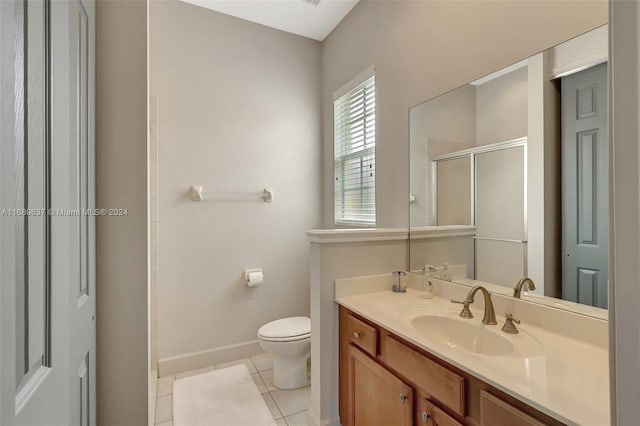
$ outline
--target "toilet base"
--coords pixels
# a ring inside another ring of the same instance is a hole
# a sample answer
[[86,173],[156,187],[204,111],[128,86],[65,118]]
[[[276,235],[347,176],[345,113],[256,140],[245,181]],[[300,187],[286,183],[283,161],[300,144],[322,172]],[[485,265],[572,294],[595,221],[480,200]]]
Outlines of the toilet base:
[[309,357],[310,353],[305,354],[305,355],[293,357],[274,355],[273,380],[274,386],[280,389],[295,389],[308,386],[310,383],[307,372],[307,360]]

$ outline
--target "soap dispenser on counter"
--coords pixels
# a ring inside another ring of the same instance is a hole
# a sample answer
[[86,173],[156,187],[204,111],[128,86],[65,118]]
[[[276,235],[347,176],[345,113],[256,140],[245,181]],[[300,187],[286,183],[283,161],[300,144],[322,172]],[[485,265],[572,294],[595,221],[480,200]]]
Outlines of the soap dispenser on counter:
[[452,276],[450,270],[449,272],[449,267],[448,263],[444,263],[444,268],[442,272],[442,279],[445,281],[451,282],[452,280]]
[[437,271],[433,265],[425,265],[423,269],[422,280],[422,297],[425,299],[432,299],[434,295],[433,288],[433,284],[431,280],[430,273]]

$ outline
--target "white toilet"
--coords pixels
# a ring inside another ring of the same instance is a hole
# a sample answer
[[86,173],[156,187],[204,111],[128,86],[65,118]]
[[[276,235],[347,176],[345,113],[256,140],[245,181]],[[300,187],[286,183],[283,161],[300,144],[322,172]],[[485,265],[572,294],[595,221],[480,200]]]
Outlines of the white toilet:
[[307,360],[310,355],[310,336],[311,328],[310,317],[290,317],[269,322],[260,328],[257,335],[261,346],[265,351],[272,354],[274,362],[273,371],[273,385],[281,389],[293,389],[308,386],[309,382],[307,371]]

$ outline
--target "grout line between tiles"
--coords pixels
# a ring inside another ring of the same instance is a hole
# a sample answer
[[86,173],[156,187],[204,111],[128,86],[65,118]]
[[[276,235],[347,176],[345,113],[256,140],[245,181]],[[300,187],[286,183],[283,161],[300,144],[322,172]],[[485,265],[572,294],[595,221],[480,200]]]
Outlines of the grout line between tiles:
[[248,358],[250,362],[252,366],[253,364],[254,369],[259,373],[259,371],[256,364],[254,362],[252,358],[253,357],[248,357]]

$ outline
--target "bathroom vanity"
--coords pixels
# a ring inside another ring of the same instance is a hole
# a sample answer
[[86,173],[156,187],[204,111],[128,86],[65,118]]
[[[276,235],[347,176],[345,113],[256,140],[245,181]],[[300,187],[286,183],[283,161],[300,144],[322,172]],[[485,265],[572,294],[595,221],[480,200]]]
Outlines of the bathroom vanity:
[[[374,283],[366,293],[341,295],[336,282],[336,300],[339,305],[339,415],[342,426],[476,425],[495,426],[585,424],[590,425],[604,425],[609,423],[608,368],[606,347],[547,330],[531,323],[536,316],[574,316],[565,321],[577,320],[574,314],[494,295],[498,325],[482,325],[482,302],[477,300],[472,308],[474,319],[461,319],[459,315],[461,306],[452,304],[448,298],[458,290],[455,284],[438,282],[439,295],[431,300],[421,299],[420,291],[410,288],[404,294],[382,291]],[[526,317],[518,327],[520,333],[511,335],[501,331],[505,318],[505,307]]]
[[354,425],[354,418],[359,419],[357,424],[378,425],[433,425],[450,426],[473,425],[561,425],[562,423],[521,402],[477,378],[445,362],[431,353],[412,344],[393,332],[369,322],[346,308],[340,306],[340,418],[343,426]]

